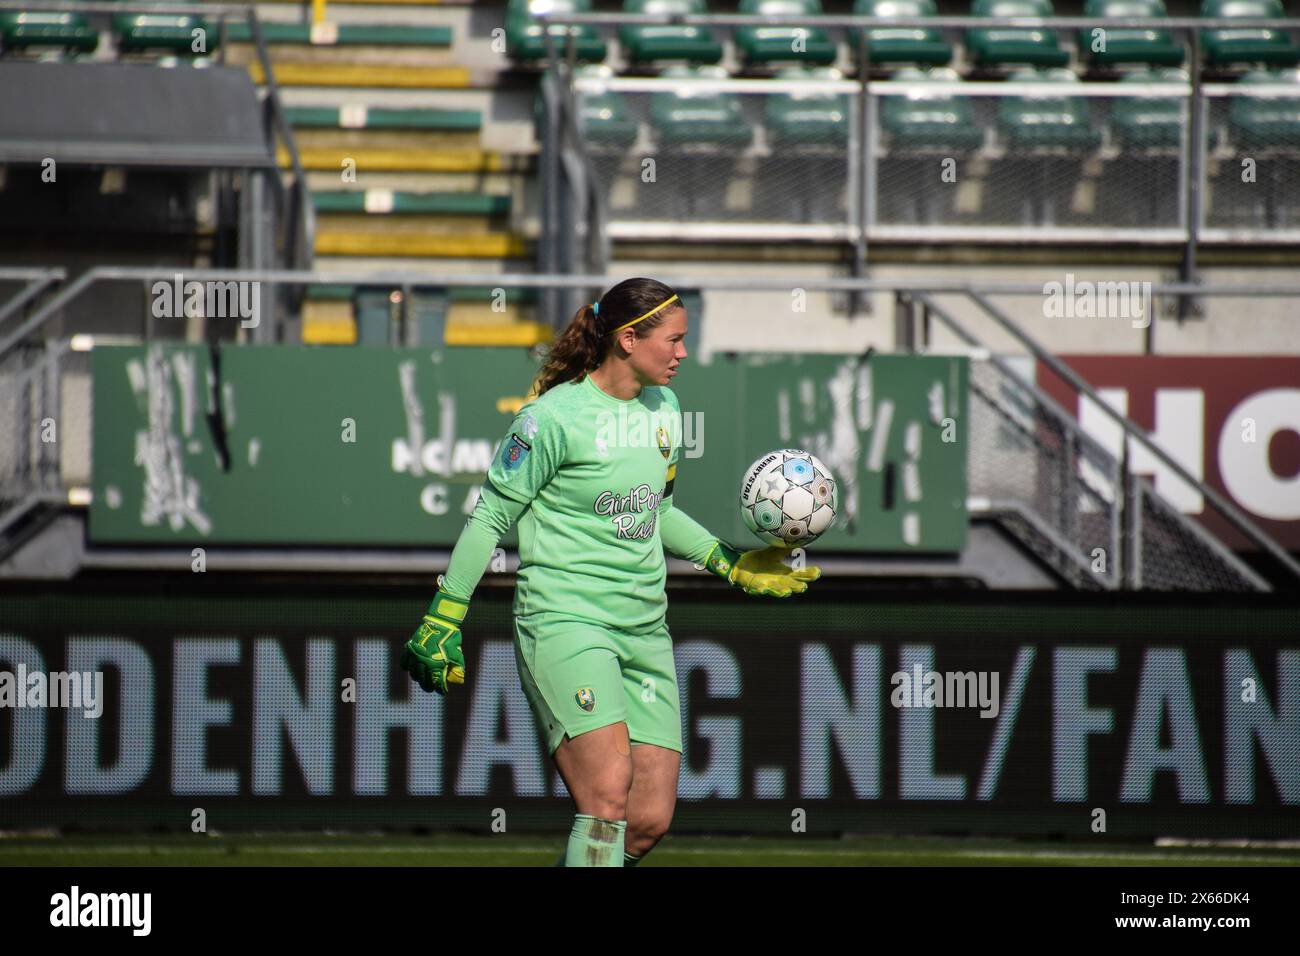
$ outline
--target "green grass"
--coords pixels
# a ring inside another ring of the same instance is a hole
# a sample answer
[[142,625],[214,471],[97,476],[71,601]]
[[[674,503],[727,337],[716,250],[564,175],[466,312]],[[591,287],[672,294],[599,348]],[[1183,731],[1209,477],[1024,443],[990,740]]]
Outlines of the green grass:
[[[240,835],[97,836],[54,837],[16,836],[0,838],[0,866],[551,866],[564,846],[561,837],[440,834],[431,836],[282,834]],[[1263,847],[1154,847],[1148,844],[1026,842],[1005,840],[915,837],[865,837],[834,840],[816,837],[765,838],[668,836],[642,865],[651,866],[1300,866],[1300,850]]]

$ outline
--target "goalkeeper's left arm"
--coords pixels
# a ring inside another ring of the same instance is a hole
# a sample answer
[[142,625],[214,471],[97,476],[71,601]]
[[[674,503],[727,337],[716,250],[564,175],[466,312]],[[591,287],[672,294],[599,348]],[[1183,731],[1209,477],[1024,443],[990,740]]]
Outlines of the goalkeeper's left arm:
[[783,597],[806,591],[808,583],[820,578],[820,569],[815,566],[794,570],[785,565],[782,559],[788,552],[776,547],[740,552],[718,538],[681,510],[673,507],[671,493],[676,468],[675,464],[670,470],[670,476],[658,514],[662,541],[666,549],[675,556],[706,567],[710,572],[743,589],[747,594]]

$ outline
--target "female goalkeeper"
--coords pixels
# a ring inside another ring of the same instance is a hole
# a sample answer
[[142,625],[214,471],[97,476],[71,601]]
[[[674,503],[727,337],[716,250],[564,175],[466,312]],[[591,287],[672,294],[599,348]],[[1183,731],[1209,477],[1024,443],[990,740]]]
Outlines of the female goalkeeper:
[[563,862],[568,866],[635,866],[665,833],[674,812],[682,747],[676,676],[666,612],[664,547],[752,594],[782,597],[804,591],[821,573],[816,567],[792,571],[780,561],[782,550],[771,548],[740,554],[671,504],[682,431],[679,404],[668,385],[684,358],[688,316],[674,290],[655,280],[633,277],[614,286],[597,302],[582,308],[552,347],[534,385],[535,397],[521,408],[504,438],[423,623],[405,647],[401,664],[425,690],[442,692],[465,679],[460,635],[472,595],[501,536],[518,520],[520,565],[513,605],[516,658],[521,685],[577,810]]

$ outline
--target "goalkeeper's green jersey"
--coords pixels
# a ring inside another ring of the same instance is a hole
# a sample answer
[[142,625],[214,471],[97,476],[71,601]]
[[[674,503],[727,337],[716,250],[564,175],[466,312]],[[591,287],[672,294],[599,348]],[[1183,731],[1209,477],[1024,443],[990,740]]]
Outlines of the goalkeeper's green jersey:
[[[527,507],[518,519],[520,565],[513,609],[517,616],[549,611],[633,631],[654,629],[664,621],[666,567],[660,525],[667,512],[681,446],[682,422],[677,398],[668,387],[644,387],[636,398],[622,401],[605,393],[587,376],[555,386],[520,409],[495,456],[487,477],[493,489]],[[689,551],[705,555],[713,540],[696,525]]]

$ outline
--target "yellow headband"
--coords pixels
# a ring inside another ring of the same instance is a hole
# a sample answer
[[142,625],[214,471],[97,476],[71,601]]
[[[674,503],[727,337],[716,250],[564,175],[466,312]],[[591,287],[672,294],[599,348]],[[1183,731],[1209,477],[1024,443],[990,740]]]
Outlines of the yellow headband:
[[637,318],[632,320],[613,330],[608,334],[613,334],[623,330],[643,320],[678,299],[678,295],[676,294]]

